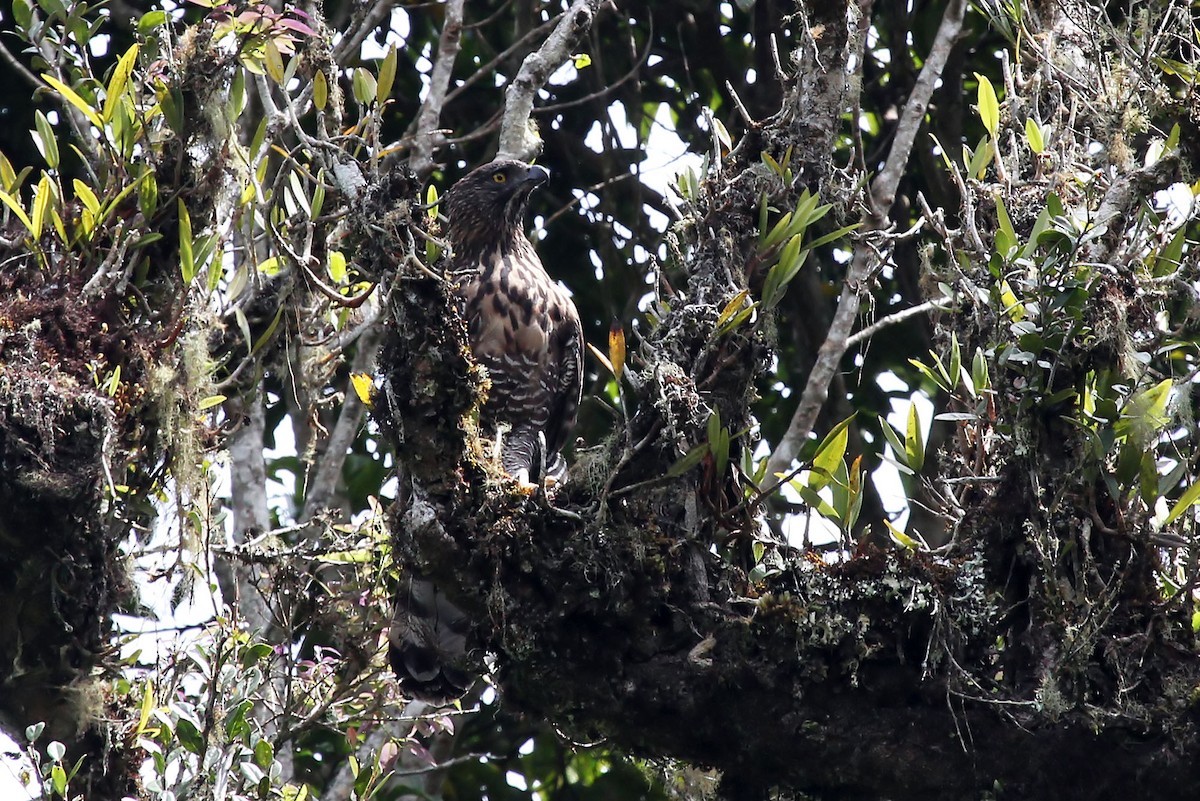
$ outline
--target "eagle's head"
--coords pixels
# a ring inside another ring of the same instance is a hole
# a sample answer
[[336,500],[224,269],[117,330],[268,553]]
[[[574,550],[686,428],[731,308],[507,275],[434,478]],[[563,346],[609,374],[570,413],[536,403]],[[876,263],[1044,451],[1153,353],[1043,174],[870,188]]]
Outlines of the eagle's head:
[[524,217],[530,195],[535,188],[547,182],[549,174],[545,168],[513,160],[499,160],[476,168],[458,181],[446,194],[441,206],[449,221],[449,238],[456,251],[482,252],[507,246],[524,236]]

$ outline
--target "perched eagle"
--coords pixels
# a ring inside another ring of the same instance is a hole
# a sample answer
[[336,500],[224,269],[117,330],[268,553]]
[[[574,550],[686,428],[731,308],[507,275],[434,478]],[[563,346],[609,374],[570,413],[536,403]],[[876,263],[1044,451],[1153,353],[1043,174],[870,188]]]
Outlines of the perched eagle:
[[583,333],[573,300],[550,278],[524,231],[524,218],[531,192],[550,177],[545,168],[502,159],[475,169],[454,185],[444,198],[443,208],[449,221],[448,237],[453,253],[451,269],[461,283],[473,355],[488,371],[492,387],[481,413],[481,427],[488,436],[500,432],[502,466],[509,475],[523,484],[543,478],[535,473],[543,462],[552,474],[561,474],[564,464],[559,453],[573,428],[582,390]]
[[[549,179],[546,169],[512,160],[498,160],[471,171],[446,193],[441,206],[448,219],[448,238],[452,251],[451,270],[459,284],[473,355],[487,370],[492,385],[481,411],[481,430],[499,439],[502,470],[525,487],[534,490],[548,476],[561,478],[566,468],[560,453],[573,427],[582,391],[582,328],[573,300],[549,276],[524,231],[524,220],[531,192]],[[465,616],[430,581],[415,575],[402,587],[390,632],[390,659],[403,687],[414,695],[439,700],[461,695],[472,679],[464,664],[470,626]]]

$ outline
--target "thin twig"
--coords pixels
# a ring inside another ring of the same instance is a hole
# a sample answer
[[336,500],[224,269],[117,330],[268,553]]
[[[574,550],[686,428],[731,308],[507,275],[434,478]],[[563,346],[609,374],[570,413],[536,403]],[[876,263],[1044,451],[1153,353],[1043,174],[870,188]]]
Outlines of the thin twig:
[[845,348],[850,349],[869,338],[882,329],[902,322],[912,317],[924,314],[935,309],[942,310],[946,309],[945,303],[947,299],[941,298],[934,300],[930,300],[912,307],[907,308],[884,317],[868,327],[864,328],[847,338]]

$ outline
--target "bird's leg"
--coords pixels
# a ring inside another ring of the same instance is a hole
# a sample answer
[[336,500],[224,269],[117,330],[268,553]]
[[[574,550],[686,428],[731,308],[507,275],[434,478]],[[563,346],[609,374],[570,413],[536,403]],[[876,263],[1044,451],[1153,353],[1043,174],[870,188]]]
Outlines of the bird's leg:
[[539,467],[540,487],[541,491],[538,495],[539,499],[548,510],[561,516],[580,522],[583,518],[578,514],[554,505],[551,498],[551,490],[558,485],[558,477],[547,475],[546,466],[546,460],[547,444],[544,432],[539,431],[537,435],[538,440],[537,449],[537,459]]

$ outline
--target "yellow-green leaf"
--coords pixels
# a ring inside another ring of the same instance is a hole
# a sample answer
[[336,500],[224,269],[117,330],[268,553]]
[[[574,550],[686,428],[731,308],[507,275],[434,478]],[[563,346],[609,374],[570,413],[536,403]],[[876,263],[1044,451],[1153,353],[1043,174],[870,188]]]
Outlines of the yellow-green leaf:
[[1031,117],[1026,119],[1025,127],[1026,137],[1031,149],[1034,153],[1039,155],[1044,152],[1044,140],[1041,129],[1034,119]]
[[33,224],[28,215],[18,201],[11,196],[6,192],[0,192],[0,200],[13,211],[25,226],[28,231],[32,234],[33,230]]
[[209,396],[201,400],[198,405],[199,410],[203,411],[219,405],[227,400],[227,396],[220,394]]
[[1200,480],[1187,489],[1179,498],[1171,508],[1171,512],[1163,522],[1163,526],[1169,526],[1182,514],[1193,507],[1200,498]]
[[135,43],[118,61],[108,85],[102,115],[102,119],[106,122],[111,121],[116,110],[118,100],[124,93],[135,65],[140,46]]
[[1013,292],[1010,286],[1006,280],[1001,280],[999,287],[1001,302],[1004,310],[1014,322],[1019,322],[1025,318],[1025,310]]
[[100,210],[100,204],[97,197],[91,188],[85,183],[78,179],[73,179],[73,185],[77,198],[82,202],[85,208],[94,214],[98,214]]
[[438,213],[439,197],[437,189],[432,183],[427,189],[426,196],[427,214],[430,220],[436,219]]
[[720,335],[726,332],[727,324],[742,308],[748,297],[748,290],[742,290],[728,302],[719,314],[716,323],[717,330]]
[[196,267],[193,250],[192,227],[187,207],[182,198],[177,198],[177,204],[179,219],[179,242],[181,273],[185,283],[190,284],[196,275]]
[[912,551],[917,551],[920,547],[920,543],[900,530],[885,518],[884,523],[887,528],[892,539],[898,544],[907,550]]
[[145,730],[153,708],[154,698],[154,686],[152,681],[147,680],[143,687],[143,695],[140,707],[139,719],[135,732],[135,738],[141,735]]
[[48,176],[44,174],[36,187],[32,209],[32,221],[31,233],[35,240],[41,237],[52,193]]
[[848,427],[855,417],[852,415],[839,423],[828,433],[819,446],[812,462],[813,469],[807,485],[814,490],[819,490],[828,484],[842,462],[848,443]]
[[591,65],[592,60],[589,54],[583,53],[572,55],[573,63],[575,69],[580,70],[584,69]]
[[73,89],[49,74],[43,73],[41,77],[56,90],[69,102],[79,110],[99,129],[103,129],[103,122],[95,110],[77,93]]
[[980,116],[985,128],[994,139],[998,135],[999,117],[999,105],[996,93],[989,79],[980,73],[974,73],[979,85],[977,103]]
[[334,250],[329,252],[329,273],[332,280],[335,284],[340,284],[346,280],[348,274],[347,267],[347,261],[344,254],[340,251]]
[[324,111],[327,105],[328,99],[328,83],[323,71],[317,71],[314,77],[313,86],[313,102],[318,111]]
[[17,180],[17,175],[11,163],[3,153],[0,153],[0,180],[1,188],[6,192],[10,192],[14,191]]
[[905,455],[908,466],[915,471],[920,471],[923,465],[925,454],[925,444],[919,415],[916,404],[911,403],[909,412],[905,443]]
[[397,69],[397,53],[395,44],[393,43],[382,63],[377,81],[376,92],[376,102],[382,106],[390,97]]
[[284,83],[284,66],[281,52],[273,40],[268,39],[265,44],[263,49],[264,55],[264,67],[268,75],[277,83],[281,85]]

